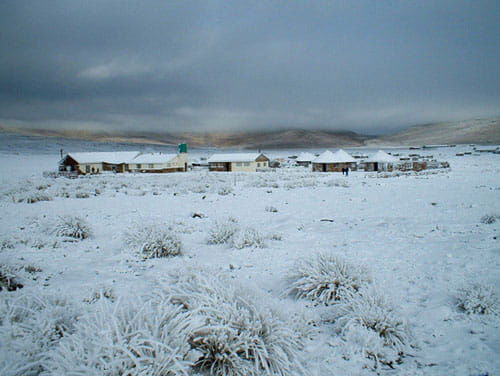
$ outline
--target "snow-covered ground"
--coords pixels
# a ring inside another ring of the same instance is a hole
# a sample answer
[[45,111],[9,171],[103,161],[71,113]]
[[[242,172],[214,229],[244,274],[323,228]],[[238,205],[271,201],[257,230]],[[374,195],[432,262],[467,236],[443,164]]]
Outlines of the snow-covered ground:
[[[347,178],[338,173],[313,173],[304,168],[286,168],[266,173],[210,173],[204,170],[165,175],[113,174],[72,179],[43,177],[41,172],[56,169],[58,153],[0,153],[0,271],[25,287],[11,292],[0,291],[0,313],[18,296],[53,294],[78,302],[89,301],[96,291],[105,290],[119,301],[150,295],[161,284],[170,283],[169,274],[208,273],[249,289],[262,298],[261,302],[279,310],[303,335],[299,356],[306,374],[321,376],[338,375],[495,375],[500,373],[500,319],[495,296],[474,298],[498,311],[488,314],[468,314],[456,305],[462,289],[478,285],[492,286],[498,298],[500,255],[500,155],[488,154],[455,157],[455,152],[470,149],[461,146],[423,152],[450,162],[451,169],[396,176],[353,171]],[[332,255],[354,267],[374,290],[394,309],[391,314],[409,330],[404,355],[393,362],[376,362],[370,355],[370,344],[352,332],[340,329],[337,308],[342,301],[327,306],[286,294],[292,282],[289,277],[299,261],[313,259],[317,254]],[[7,319],[0,318],[0,374],[29,374],[17,371],[30,345]],[[181,256],[145,259],[139,251],[141,240],[129,240],[149,226],[167,230],[182,243]],[[90,236],[82,240],[58,235],[62,218],[78,217],[88,224]],[[64,374],[46,370],[53,362],[42,359],[59,345],[55,339],[43,352],[39,368],[31,373]],[[239,230],[229,242],[212,245],[223,227]],[[291,155],[292,151],[269,152],[274,157]],[[472,299],[473,288],[464,299]]]

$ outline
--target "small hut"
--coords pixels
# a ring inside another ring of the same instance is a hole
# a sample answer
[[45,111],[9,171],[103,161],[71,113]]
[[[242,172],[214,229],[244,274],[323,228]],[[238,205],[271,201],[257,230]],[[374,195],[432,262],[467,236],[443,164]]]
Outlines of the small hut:
[[398,163],[399,159],[381,150],[379,150],[374,154],[370,157],[363,161],[362,165],[363,165],[365,171],[391,171],[394,169],[394,165]]
[[341,149],[334,153],[328,150],[324,152],[312,161],[312,166],[313,171],[322,172],[341,172],[343,168],[348,168],[353,171],[357,169],[357,164],[356,159],[343,150]]
[[270,161],[268,157],[261,153],[230,153],[228,154],[214,154],[208,159],[209,171],[232,172],[255,172],[259,169],[268,169]]
[[303,152],[299,154],[299,155],[296,159],[296,163],[297,165],[307,167],[311,165],[313,160],[316,158],[313,154],[307,152]]

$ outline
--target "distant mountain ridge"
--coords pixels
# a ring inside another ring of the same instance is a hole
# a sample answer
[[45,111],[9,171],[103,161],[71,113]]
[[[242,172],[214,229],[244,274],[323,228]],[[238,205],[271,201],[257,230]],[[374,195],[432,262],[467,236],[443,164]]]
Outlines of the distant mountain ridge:
[[103,142],[119,142],[164,145],[174,145],[185,142],[194,147],[240,148],[246,149],[313,148],[326,148],[374,146],[406,146],[430,144],[461,144],[466,143],[489,144],[500,144],[500,117],[495,118],[425,124],[413,126],[398,132],[389,135],[375,136],[364,135],[349,131],[307,130],[300,129],[252,132],[221,132],[207,133],[185,132],[180,133],[166,132],[100,132],[17,128],[0,126],[0,132],[7,132],[25,135],[47,137],[58,137]]
[[32,136],[68,138],[102,142],[120,142],[165,145],[174,145],[185,142],[194,147],[240,148],[244,149],[275,148],[294,148],[363,146],[366,140],[373,137],[358,134],[354,132],[344,131],[298,130],[292,130],[261,132],[247,132],[203,133],[187,132],[179,133],[131,132],[127,133],[119,132],[115,133],[60,130],[32,129],[4,127],[0,126],[0,131]]
[[463,121],[433,123],[414,126],[390,135],[386,135],[371,139],[366,142],[367,146],[375,146],[379,145],[394,146],[398,146],[402,145],[406,146],[432,144],[466,144],[470,143],[481,144],[500,144],[500,117],[495,118],[467,120]]

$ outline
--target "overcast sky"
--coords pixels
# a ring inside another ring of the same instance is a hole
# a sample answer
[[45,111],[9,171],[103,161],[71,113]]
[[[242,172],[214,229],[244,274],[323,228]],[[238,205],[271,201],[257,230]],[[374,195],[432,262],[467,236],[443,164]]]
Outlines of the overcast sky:
[[222,131],[296,128],[344,130],[375,134],[386,132],[419,123],[500,115],[500,0],[400,1],[368,0],[324,1],[128,1],[76,0],[46,1],[2,0],[0,5],[0,122],[5,125],[87,130]]

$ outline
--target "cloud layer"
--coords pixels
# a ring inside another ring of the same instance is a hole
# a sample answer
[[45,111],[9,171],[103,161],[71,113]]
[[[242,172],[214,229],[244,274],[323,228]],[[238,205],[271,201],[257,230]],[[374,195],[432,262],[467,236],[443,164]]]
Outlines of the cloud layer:
[[177,131],[254,130],[288,128],[347,129],[365,133],[382,133],[417,123],[497,115],[500,111],[500,21],[500,3],[496,1],[331,1],[147,1],[81,1],[65,0],[45,2],[34,1],[5,1],[0,3],[0,119],[1,123],[36,127],[120,130]]

